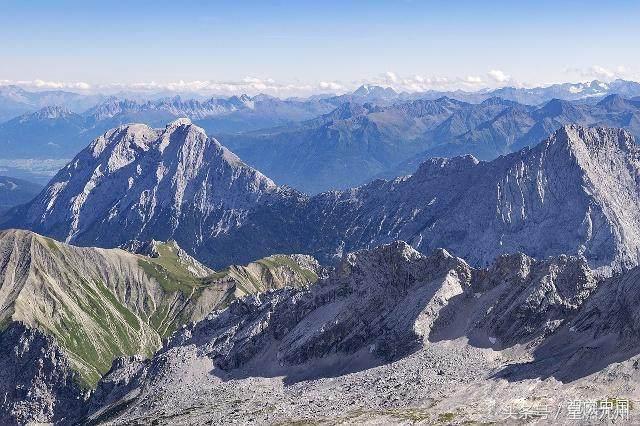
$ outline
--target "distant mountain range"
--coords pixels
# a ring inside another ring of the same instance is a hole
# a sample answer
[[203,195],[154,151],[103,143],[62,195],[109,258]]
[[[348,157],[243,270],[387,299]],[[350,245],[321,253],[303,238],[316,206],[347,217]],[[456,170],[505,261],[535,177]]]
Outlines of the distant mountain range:
[[627,131],[566,125],[538,145],[483,163],[471,156],[427,160],[410,176],[387,181],[378,180],[359,188],[310,197],[279,185],[242,161],[186,119],[180,119],[159,132],[143,125],[124,126],[111,130],[91,144],[66,166],[30,204],[14,209],[4,227],[23,227],[73,244],[116,247],[131,239],[177,240],[191,255],[213,267],[234,263],[243,263],[274,253],[310,253],[325,262],[334,262],[345,252],[402,239],[424,252],[441,246],[477,265],[484,265],[502,253],[520,251],[537,258],[565,253],[585,256],[592,268],[619,269],[639,264],[640,218],[636,207],[640,201],[640,149]]
[[519,87],[505,87],[494,89],[484,89],[476,91],[453,90],[455,91],[431,90],[420,92],[398,92],[389,87],[384,87],[366,84],[361,86],[353,92],[334,97],[339,104],[346,101],[361,103],[370,102],[382,105],[421,99],[430,100],[446,97],[472,103],[480,103],[491,98],[500,98],[528,105],[539,105],[554,99],[558,99],[588,103],[594,103],[611,94],[618,94],[626,98],[640,96],[640,83],[618,79],[610,82],[594,80],[590,82],[572,83],[563,83],[546,86],[529,88]]
[[17,86],[0,86],[0,122],[6,121],[26,113],[33,112],[46,107],[58,105],[76,112],[84,111],[101,102],[107,98],[103,95],[90,95],[58,90],[40,91],[28,91]]
[[14,86],[0,87],[0,108],[24,113],[0,124],[0,161],[19,160],[29,168],[10,168],[13,176],[42,181],[39,162],[72,158],[91,140],[118,125],[139,122],[157,128],[176,118],[187,117],[235,151],[249,164],[269,175],[279,184],[286,184],[311,194],[331,189],[343,189],[363,184],[375,177],[389,177],[408,173],[426,158],[470,153],[481,159],[490,159],[536,143],[564,124],[574,123],[628,128],[634,135],[639,133],[638,115],[640,90],[639,83],[617,80],[610,83],[597,82],[557,85],[535,89],[506,88],[476,92],[447,92],[399,93],[389,88],[366,84],[349,94],[285,99],[264,95],[201,99],[186,99],[122,93],[133,98],[91,96],[59,91],[29,92]]
[[296,122],[312,118],[332,110],[335,106],[322,100],[301,102],[278,99],[262,95],[251,98],[245,95],[226,99],[211,99],[204,101],[174,99],[142,102],[110,98],[82,113],[77,113],[66,107],[60,106],[47,106],[34,112],[29,112],[0,124],[0,147],[3,159],[55,159],[72,157],[86,145],[86,141],[97,137],[112,128],[124,124],[135,122],[145,123],[152,126],[161,126],[168,121],[181,117],[189,117],[205,128],[209,133],[234,132],[284,125],[290,125]]
[[332,110],[334,105],[324,100],[285,100],[265,95],[252,96],[242,95],[228,98],[212,98],[204,101],[194,100],[183,100],[179,97],[143,102],[139,102],[114,98],[106,101],[85,112],[88,126],[106,130],[115,126],[135,122],[141,122],[153,126],[159,126],[172,119],[183,117],[189,118],[213,134],[244,131],[289,124],[312,118]]
[[[595,81],[578,83],[564,83],[532,88],[506,87],[495,89],[485,89],[470,92],[461,90],[449,91],[432,90],[421,92],[399,92],[390,87],[383,87],[372,84],[364,84],[352,92],[339,95],[328,94],[311,96],[307,98],[297,98],[281,99],[282,102],[299,103],[327,102],[336,106],[345,102],[387,104],[420,99],[434,99],[446,97],[473,103],[479,103],[494,96],[529,105],[539,105],[552,99],[596,101],[611,94],[617,94],[629,98],[640,96],[640,83],[618,79],[610,82]],[[142,92],[124,91],[113,95],[95,94],[86,94],[60,90],[28,91],[15,85],[11,86],[0,86],[0,122],[8,120],[22,114],[35,111],[46,106],[60,106],[77,113],[84,113],[102,103],[126,100],[140,105],[149,104],[180,102],[180,97],[195,105],[200,104],[223,103],[227,100],[247,98],[247,94],[226,98],[220,96],[206,97],[197,93],[155,92]],[[262,94],[252,97],[258,99],[278,99],[271,96]]]
[[220,140],[248,163],[262,171],[281,184],[286,184],[312,194],[332,189],[342,189],[363,184],[376,177],[391,177],[411,173],[426,158],[471,154],[482,160],[489,160],[538,143],[563,125],[573,123],[584,125],[626,128],[634,135],[640,136],[640,102],[623,98],[618,95],[610,95],[594,104],[584,104],[554,99],[537,108],[501,98],[489,98],[476,105],[444,97],[434,100],[418,100],[381,107],[373,104],[345,103],[330,113],[297,125],[227,136],[221,135]]

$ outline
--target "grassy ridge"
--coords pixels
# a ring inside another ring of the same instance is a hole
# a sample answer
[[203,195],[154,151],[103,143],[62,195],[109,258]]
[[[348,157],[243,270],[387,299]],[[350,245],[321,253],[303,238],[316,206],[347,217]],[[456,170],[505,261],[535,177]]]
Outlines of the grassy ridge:
[[[93,388],[102,375],[108,371],[114,359],[121,356],[139,354],[150,357],[161,345],[162,340],[183,324],[200,318],[212,310],[223,308],[238,297],[287,285],[308,285],[318,280],[315,272],[299,265],[289,256],[272,256],[244,266],[231,266],[222,271],[203,276],[203,268],[195,271],[193,260],[188,258],[173,244],[156,244],[157,257],[136,255],[119,250],[81,249],[19,230],[14,238],[21,238],[26,247],[18,251],[21,258],[13,267],[28,279],[11,284],[24,286],[13,301],[12,310],[5,310],[5,315],[0,320],[0,327],[5,328],[13,321],[17,320],[36,326],[47,334],[52,335],[69,358],[81,385],[86,388]],[[16,241],[12,240],[1,247],[15,249]],[[19,269],[24,265],[29,265],[27,270]]]

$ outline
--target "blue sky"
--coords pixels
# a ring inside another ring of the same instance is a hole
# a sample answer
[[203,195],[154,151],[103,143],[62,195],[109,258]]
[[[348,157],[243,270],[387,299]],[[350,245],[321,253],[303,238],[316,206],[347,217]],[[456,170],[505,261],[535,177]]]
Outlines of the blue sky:
[[106,2],[88,1],[0,1],[0,81],[34,84],[96,90],[106,86],[175,88],[238,91],[262,87],[271,90],[310,92],[346,89],[365,81],[405,88],[470,88],[504,85],[534,85],[577,80],[622,78],[640,79],[640,2],[636,1],[418,1],[196,1],[173,2],[157,1]]

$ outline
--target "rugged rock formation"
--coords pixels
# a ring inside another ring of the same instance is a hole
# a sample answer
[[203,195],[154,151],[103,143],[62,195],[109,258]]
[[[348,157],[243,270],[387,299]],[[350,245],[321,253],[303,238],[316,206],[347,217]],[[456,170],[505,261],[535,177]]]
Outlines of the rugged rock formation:
[[274,183],[258,172],[246,166],[234,155],[185,119],[174,121],[160,132],[143,125],[128,125],[110,131],[96,140],[53,178],[46,190],[25,209],[19,211],[17,225],[28,222],[29,228],[57,239],[85,245],[118,246],[132,239],[143,240],[168,240],[174,238],[189,252],[194,253],[202,242],[233,230],[244,222],[247,211],[262,199],[279,190]]
[[[273,392],[312,395],[326,402],[315,408],[317,417],[334,405],[332,398],[340,400],[355,392],[376,400],[382,392],[394,397],[391,407],[404,407],[401,390],[368,391],[367,386],[376,386],[404,364],[417,375],[400,379],[414,387],[423,376],[435,390],[450,384],[469,382],[488,388],[487,400],[498,397],[497,377],[514,381],[554,376],[564,380],[576,380],[606,367],[612,361],[623,361],[639,352],[633,321],[637,307],[620,295],[638,281],[636,270],[608,280],[596,277],[581,258],[563,256],[539,261],[520,254],[502,256],[487,269],[476,269],[441,249],[425,257],[403,242],[395,242],[372,250],[349,253],[330,276],[307,290],[283,289],[240,299],[222,311],[214,311],[204,320],[177,332],[166,347],[151,360],[120,359],[102,381],[84,416],[121,423],[168,418],[181,421],[223,421],[220,415],[252,404],[241,400],[231,401],[231,394],[241,398],[243,390],[265,383]],[[238,412],[241,420],[255,415],[262,421],[282,420],[297,413],[267,409],[272,404],[279,407],[297,402],[278,402],[276,398],[263,401],[265,409]],[[213,408],[203,405],[201,394],[220,395],[220,404]],[[347,388],[344,395],[330,386],[346,381],[356,383],[356,388]],[[462,379],[456,369],[473,367],[475,376]],[[498,359],[492,366],[479,367],[481,357]],[[585,349],[585,341],[608,343]],[[462,347],[471,359],[458,359]],[[472,399],[455,401],[471,405],[479,401]],[[432,355],[440,353],[432,368]],[[432,376],[446,376],[432,383]],[[431,396],[430,387],[423,390]]]
[[22,324],[15,322],[0,332],[0,421],[3,425],[24,424],[31,422],[62,422],[72,417],[86,398],[86,394],[78,385],[77,376],[65,351],[60,348],[52,336],[47,336],[41,331],[26,327]]
[[188,256],[175,244],[148,243],[147,247],[153,247],[153,258],[134,254],[117,249],[80,248],[57,242],[30,232],[10,230],[0,232],[0,349],[5,354],[0,365],[1,393],[0,419],[47,422],[68,415],[71,406],[83,402],[77,399],[86,393],[110,367],[115,358],[127,355],[151,356],[161,345],[162,340],[184,324],[200,320],[212,310],[224,307],[237,298],[259,291],[287,286],[308,286],[324,273],[315,260],[306,256],[273,256],[245,266],[234,266],[216,273]]
[[350,191],[325,193],[311,199],[305,216],[319,218],[313,240],[314,250],[323,250],[319,257],[324,260],[338,249],[351,250],[401,239],[424,252],[443,246],[474,265],[486,265],[500,254],[522,252],[537,258],[564,254],[585,256],[592,268],[627,267],[637,265],[640,260],[640,217],[637,206],[640,202],[640,150],[630,135],[622,130],[565,126],[539,145],[489,162],[479,162],[472,157],[428,160],[411,176],[390,181],[378,181]]

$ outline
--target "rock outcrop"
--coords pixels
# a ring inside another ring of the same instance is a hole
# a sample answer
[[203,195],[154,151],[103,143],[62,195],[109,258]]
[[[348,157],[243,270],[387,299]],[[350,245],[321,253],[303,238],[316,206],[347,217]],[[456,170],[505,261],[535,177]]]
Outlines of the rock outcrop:
[[174,243],[146,243],[148,257],[116,249],[78,248],[27,231],[11,230],[0,232],[0,351],[3,355],[0,364],[0,419],[22,423],[29,421],[48,422],[70,415],[74,404],[81,404],[86,394],[109,369],[114,359],[124,356],[148,357],[161,347],[162,341],[183,325],[200,320],[214,309],[221,309],[236,299],[260,291],[288,286],[307,287],[325,273],[315,260],[306,256],[273,256],[245,266],[233,266],[218,272],[210,270],[188,256]]
[[[221,412],[230,413],[251,401],[229,400],[210,410],[199,396],[202,392],[222,398],[241,398],[243,391],[264,382],[273,392],[311,395],[325,402],[314,409],[321,413],[342,397],[332,383],[354,382],[361,387],[345,389],[345,399],[354,391],[376,400],[382,391],[369,391],[366,386],[377,386],[405,365],[413,372],[404,377],[402,391],[385,390],[388,399],[394,397],[392,406],[403,406],[402,398],[422,377],[445,376],[429,384],[435,389],[445,389],[447,383],[472,383],[490,389],[486,398],[497,398],[498,378],[513,381],[553,377],[565,381],[574,381],[640,354],[637,343],[635,299],[621,296],[637,283],[637,269],[609,279],[596,276],[581,258],[565,256],[538,261],[521,254],[502,256],[486,269],[476,268],[440,249],[425,257],[401,241],[370,250],[349,253],[329,276],[308,289],[281,289],[240,299],[222,311],[216,310],[200,322],[177,331],[165,348],[148,361],[121,358],[104,377],[83,418],[121,423],[174,417],[183,421],[222,421]],[[267,409],[282,403],[269,398],[264,411],[240,412],[240,419],[256,415],[264,421],[282,420],[280,411]],[[473,406],[477,399],[455,401]],[[463,376],[471,368],[475,377]],[[460,360],[460,350],[470,358]],[[598,342],[597,346],[585,346],[587,342]]]

